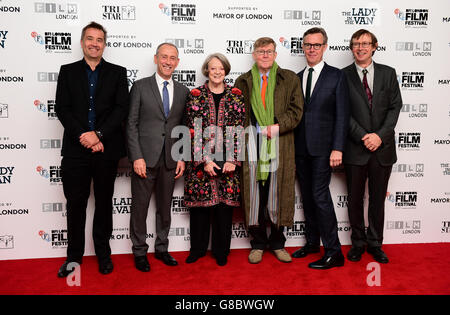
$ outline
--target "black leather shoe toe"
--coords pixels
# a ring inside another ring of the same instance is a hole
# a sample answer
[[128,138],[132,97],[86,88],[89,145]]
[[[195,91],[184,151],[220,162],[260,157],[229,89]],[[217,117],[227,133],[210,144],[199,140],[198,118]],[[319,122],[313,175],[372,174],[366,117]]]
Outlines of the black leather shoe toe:
[[149,272],[150,270],[150,265],[146,256],[137,256],[139,257],[135,257],[135,267],[140,271],[145,272]]
[[363,247],[352,247],[348,253],[347,254],[347,258],[349,261],[356,262],[360,261],[365,250]]
[[389,261],[387,256],[381,248],[377,247],[367,248],[367,252],[373,256],[374,260],[380,263],[384,263],[383,264],[390,262]]
[[325,256],[321,259],[315,262],[310,263],[308,266],[313,269],[321,269],[319,270],[329,269],[335,267],[339,267],[344,265],[345,260],[344,256],[340,253],[333,256]]
[[164,252],[162,253],[158,252],[156,253],[155,254],[155,258],[159,260],[163,261],[163,263],[169,266],[177,266],[178,264],[178,263],[168,252]]
[[312,246],[308,244],[294,252],[292,255],[293,258],[303,258],[312,253],[319,253],[320,251],[320,247],[318,246]]
[[77,262],[65,261],[58,271],[57,276],[60,278],[64,278],[70,275],[75,269],[75,267],[79,265],[79,263]]
[[110,259],[103,262],[99,263],[99,272],[104,275],[109,274],[113,271],[114,267],[112,262]]

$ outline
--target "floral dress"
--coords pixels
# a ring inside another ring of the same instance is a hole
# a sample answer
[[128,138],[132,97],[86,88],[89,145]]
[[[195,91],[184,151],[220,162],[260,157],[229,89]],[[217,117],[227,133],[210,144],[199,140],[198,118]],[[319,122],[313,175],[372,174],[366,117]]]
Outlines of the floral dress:
[[[191,133],[191,161],[186,163],[184,191],[184,202],[187,207],[209,207],[221,203],[235,207],[240,206],[240,178],[238,168],[241,164],[241,147],[244,143],[243,138],[243,127],[245,112],[243,97],[240,90],[226,85],[224,94],[216,111],[213,95],[206,84],[191,91],[187,100],[185,122]],[[211,177],[204,170],[205,162],[212,161],[217,149],[223,150],[224,160],[236,165],[236,169],[233,173],[221,174]]]

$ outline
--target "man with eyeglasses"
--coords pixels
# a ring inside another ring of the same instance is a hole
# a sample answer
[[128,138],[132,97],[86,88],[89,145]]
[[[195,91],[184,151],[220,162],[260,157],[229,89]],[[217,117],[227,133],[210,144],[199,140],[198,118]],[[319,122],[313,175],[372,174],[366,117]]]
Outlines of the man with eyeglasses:
[[293,258],[302,258],[312,253],[319,253],[321,238],[325,251],[322,258],[309,264],[310,269],[327,269],[344,265],[345,260],[341,250],[337,227],[337,220],[329,188],[332,169],[342,164],[342,156],[348,131],[349,111],[348,90],[346,78],[342,71],[323,62],[323,56],[327,48],[327,35],[324,29],[315,27],[306,31],[303,36],[303,48],[307,63],[306,69],[298,73],[304,91],[305,109],[303,117],[295,132],[296,171],[298,176],[303,203],[306,229],[306,245],[293,253]]
[[[294,214],[295,186],[295,168],[294,135],[293,131],[300,121],[303,110],[303,99],[299,80],[294,72],[280,68],[275,61],[277,55],[275,42],[272,38],[265,37],[257,39],[254,44],[252,56],[255,63],[250,71],[240,76],[234,85],[242,91],[245,101],[245,118],[244,127],[255,127],[245,129],[250,131],[246,134],[245,151],[245,160],[241,169],[243,207],[246,214],[246,221],[252,239],[251,243],[252,249],[248,258],[250,263],[256,264],[262,260],[264,250],[269,247],[280,261],[288,263],[292,261],[290,254],[284,248],[286,239],[283,233],[285,226],[292,226]],[[266,225],[270,225],[270,236],[266,231]]]
[[[395,128],[402,105],[402,100],[395,70],[391,67],[373,62],[372,58],[378,46],[377,38],[370,32],[364,29],[360,29],[351,36],[350,46],[355,62],[343,69],[348,79],[350,103],[350,126],[344,158],[344,162],[348,189],[348,206],[349,218],[352,230],[352,247],[346,257],[351,261],[359,261],[367,245],[367,250],[377,262],[388,263],[387,255],[381,249],[383,239],[385,198],[392,165],[397,161],[395,145]],[[365,186],[367,178],[369,190],[368,221],[369,225],[366,232],[364,217],[364,202]]]

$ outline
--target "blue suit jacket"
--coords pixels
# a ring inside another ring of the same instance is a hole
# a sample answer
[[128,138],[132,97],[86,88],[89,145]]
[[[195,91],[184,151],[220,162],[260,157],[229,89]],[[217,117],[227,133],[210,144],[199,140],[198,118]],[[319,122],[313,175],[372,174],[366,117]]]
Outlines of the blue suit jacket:
[[[348,87],[346,78],[343,72],[337,68],[330,66],[325,63],[310,98],[309,102],[304,104],[304,113],[301,121],[295,131],[295,141],[296,155],[303,154],[307,148],[307,153],[312,156],[329,156],[332,150],[344,151],[349,125],[349,106]],[[297,74],[302,82],[304,70]]]

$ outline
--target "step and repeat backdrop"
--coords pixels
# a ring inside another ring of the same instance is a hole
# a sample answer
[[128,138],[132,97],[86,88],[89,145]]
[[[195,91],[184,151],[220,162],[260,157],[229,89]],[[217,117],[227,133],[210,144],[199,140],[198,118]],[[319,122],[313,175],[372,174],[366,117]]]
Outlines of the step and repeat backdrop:
[[[373,58],[376,62],[390,65],[396,69],[404,103],[396,130],[398,160],[393,168],[386,201],[385,243],[450,242],[450,2],[443,0],[425,2],[413,0],[345,1],[234,0],[224,1],[188,0],[95,0],[91,1],[57,0],[0,0],[0,260],[65,256],[67,244],[66,207],[60,173],[60,153],[63,129],[55,113],[55,90],[60,66],[83,58],[80,43],[81,29],[92,20],[105,26],[108,32],[107,46],[104,56],[106,60],[126,67],[130,89],[135,80],[152,75],[155,71],[153,56],[159,43],[172,42],[180,49],[180,63],[173,77],[191,89],[204,83],[205,79],[199,69],[208,54],[218,52],[225,54],[233,65],[226,82],[232,85],[238,76],[252,68],[252,45],[258,37],[269,36],[276,40],[279,66],[299,72],[306,64],[301,46],[303,32],[316,25],[325,28],[329,37],[329,46],[324,58],[328,64],[342,68],[354,61],[348,46],[351,35],[361,27],[376,33],[380,45]],[[114,229],[111,241],[113,253],[130,253],[129,222],[131,203],[130,180],[130,164],[124,158],[120,164],[113,201]],[[183,179],[177,182],[172,203],[172,225],[169,251],[189,251],[189,212],[183,205]],[[343,169],[336,169],[333,174],[331,188],[342,244],[350,244],[350,228],[347,211],[347,194]],[[287,246],[300,246],[304,244],[305,225],[301,198],[297,184],[295,224],[286,229]],[[241,209],[235,209],[231,248],[245,248],[250,247]],[[92,231],[93,196],[88,206],[86,255],[93,255]],[[152,200],[148,218],[148,242],[152,252],[155,236],[154,204]]]

